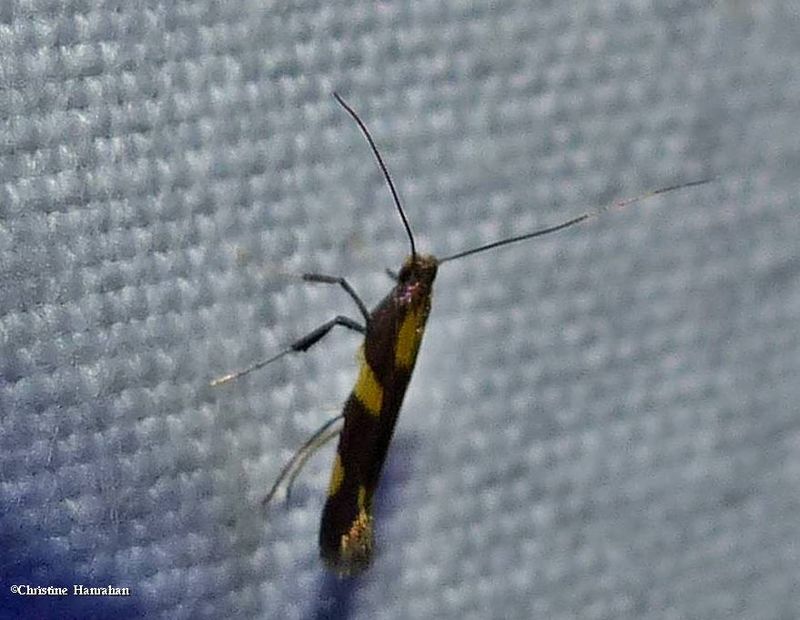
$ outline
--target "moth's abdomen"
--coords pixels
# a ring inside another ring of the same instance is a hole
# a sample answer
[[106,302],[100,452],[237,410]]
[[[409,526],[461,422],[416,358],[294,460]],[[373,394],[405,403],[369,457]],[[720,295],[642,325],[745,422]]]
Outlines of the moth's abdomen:
[[[374,447],[377,430],[378,418],[359,397],[358,384],[344,406],[345,425],[341,433],[321,520],[319,537],[320,553],[327,566],[340,575],[354,575],[364,570],[368,565],[372,555],[373,543],[372,492],[367,486],[366,461],[364,457]],[[376,391],[370,391],[373,401],[369,405],[375,405]],[[363,369],[360,378],[364,375]]]

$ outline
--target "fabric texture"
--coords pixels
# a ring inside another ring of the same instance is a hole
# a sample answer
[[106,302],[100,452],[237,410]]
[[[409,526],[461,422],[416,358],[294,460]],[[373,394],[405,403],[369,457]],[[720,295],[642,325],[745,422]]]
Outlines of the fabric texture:
[[[800,617],[800,276],[798,206],[800,191],[800,10],[796,2],[613,0],[601,2],[351,2],[9,0],[0,4],[0,606],[2,617],[325,618],[697,618],[788,619]],[[261,510],[260,501],[293,451],[341,406],[356,377],[357,335],[335,330],[317,346],[228,385],[210,388],[209,380],[261,360],[337,314],[359,315],[338,287],[297,282],[303,271],[346,276],[370,307],[390,289],[384,268],[397,269],[409,248],[387,188],[358,129],[330,95],[336,89],[363,116],[388,162],[421,249],[440,256],[571,218],[581,212],[655,188],[715,175],[716,182],[643,201],[551,236],[443,265],[435,286],[432,316],[384,473],[376,511],[377,545],[373,565],[362,578],[341,581],[325,572],[317,556],[317,528],[334,450],[330,445],[308,463],[287,502]],[[130,597],[74,596],[73,585],[130,587]],[[69,597],[12,595],[13,585],[69,587]]]

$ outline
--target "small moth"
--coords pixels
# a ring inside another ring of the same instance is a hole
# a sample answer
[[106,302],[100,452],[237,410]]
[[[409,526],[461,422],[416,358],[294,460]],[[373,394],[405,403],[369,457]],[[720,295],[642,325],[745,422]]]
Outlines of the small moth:
[[[307,351],[338,325],[363,334],[363,342],[359,350],[359,375],[341,414],[325,423],[294,455],[283,469],[263,502],[269,503],[282,483],[288,479],[287,492],[303,465],[322,445],[335,438],[339,438],[321,521],[319,536],[320,554],[326,565],[339,575],[356,575],[367,567],[373,555],[373,501],[398,416],[416,361],[431,307],[432,288],[439,266],[457,259],[555,232],[597,216],[614,207],[622,207],[654,195],[708,183],[710,179],[697,180],[659,189],[591,211],[557,225],[499,240],[438,259],[432,255],[418,253],[411,227],[387,168],[365,124],[356,113],[337,93],[335,99],[355,121],[368,143],[385,179],[409,241],[410,253],[396,274],[389,272],[396,284],[371,312],[347,281],[342,277],[317,274],[303,274],[304,281],[339,285],[344,289],[357,306],[363,322],[339,315],[315,329],[269,359],[212,381],[211,385],[221,385],[265,366],[290,353]],[[341,430],[335,424],[343,419]]]

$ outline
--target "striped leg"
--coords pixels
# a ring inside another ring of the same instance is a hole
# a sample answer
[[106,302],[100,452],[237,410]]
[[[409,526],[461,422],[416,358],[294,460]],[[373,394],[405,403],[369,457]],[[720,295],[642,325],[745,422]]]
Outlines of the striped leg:
[[332,328],[338,325],[366,335],[366,328],[356,321],[340,314],[299,339],[280,352],[268,359],[258,362],[247,368],[220,377],[210,382],[211,387],[215,387],[238,379],[273,362],[290,353],[305,352],[329,333]]

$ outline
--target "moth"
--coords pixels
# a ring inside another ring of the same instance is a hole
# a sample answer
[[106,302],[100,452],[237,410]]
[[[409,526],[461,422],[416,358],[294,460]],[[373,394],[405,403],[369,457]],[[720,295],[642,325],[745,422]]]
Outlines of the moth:
[[[410,252],[397,273],[389,272],[395,285],[371,312],[344,277],[309,273],[303,275],[304,281],[338,285],[351,297],[359,312],[361,321],[339,314],[268,359],[212,381],[212,385],[222,385],[274,362],[287,354],[307,351],[338,325],[364,336],[360,347],[358,377],[341,413],[327,422],[299,449],[285,466],[264,500],[265,505],[270,502],[283,482],[287,480],[289,489],[303,465],[321,446],[338,437],[338,442],[319,531],[320,554],[326,565],[339,575],[354,575],[363,571],[372,560],[374,543],[373,507],[375,495],[401,406],[412,375],[430,312],[433,286],[439,267],[458,259],[559,231],[600,215],[613,207],[622,207],[655,195],[708,183],[711,179],[698,180],[662,188],[585,213],[557,225],[524,233],[439,258],[418,252],[410,224],[386,165],[367,127],[358,115],[336,92],[334,98],[353,119],[366,139],[388,186],[409,242]],[[343,419],[341,428],[335,426]]]

